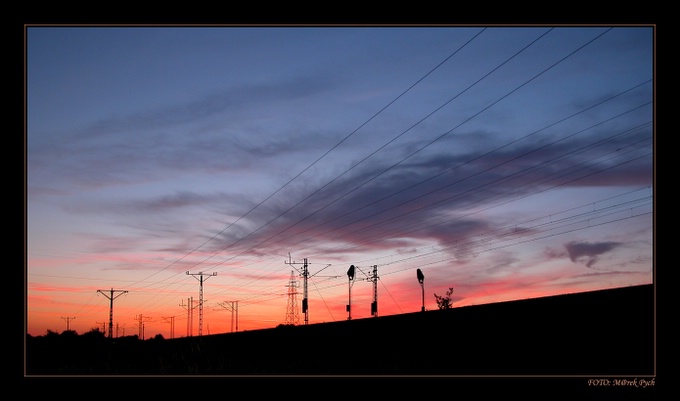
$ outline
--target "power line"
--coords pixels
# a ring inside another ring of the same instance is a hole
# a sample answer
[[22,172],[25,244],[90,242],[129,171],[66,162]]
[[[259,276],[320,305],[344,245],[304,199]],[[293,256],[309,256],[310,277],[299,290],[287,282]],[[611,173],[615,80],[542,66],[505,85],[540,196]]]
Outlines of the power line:
[[[645,196],[591,210],[578,214],[571,215],[561,218],[557,218],[559,215],[611,200],[618,197],[649,189],[643,188],[625,194],[603,199],[597,202],[585,204],[526,221],[495,229],[476,235],[476,239],[465,242],[453,241],[448,247],[428,252],[422,252],[417,255],[402,258],[379,264],[381,266],[388,266],[431,256],[438,254],[448,253],[458,248],[464,249],[465,253],[458,253],[454,258],[460,257],[464,255],[475,255],[482,252],[500,249],[554,236],[615,222],[647,215],[652,212],[645,211],[639,212],[632,212],[651,203],[651,196]],[[509,238],[514,241],[503,245],[491,245],[491,241],[495,240],[498,244],[502,243],[503,238]],[[553,232],[559,229],[567,229],[560,232],[534,238],[531,237],[540,235],[546,232]],[[439,263],[452,258],[438,260],[428,264]],[[614,216],[614,218],[606,221],[600,221],[609,216]],[[363,263],[373,263],[375,259],[363,261]],[[404,270],[398,270],[386,274],[393,274]],[[536,220],[538,224],[528,225]],[[627,216],[617,217],[625,213]],[[390,254],[381,258],[389,258]],[[391,256],[401,256],[398,253]],[[522,241],[515,241],[518,237]],[[487,249],[480,249],[483,245]]]
[[[368,216],[364,216],[357,220],[346,223],[340,227],[336,227],[319,235],[322,236],[367,219],[387,212],[445,189],[497,168],[542,149],[560,142],[575,135],[587,131],[584,129],[557,140],[541,147],[533,149],[513,158],[494,165],[476,173],[425,193],[424,193],[395,205],[385,208]],[[392,194],[379,199],[361,207],[356,208],[351,211],[308,229],[302,233],[347,216],[365,208],[371,206],[403,192],[405,190],[400,190]],[[505,175],[496,181],[481,185],[475,188],[470,189],[466,192],[439,201],[439,203],[461,196],[467,193],[477,192],[480,188],[489,187],[509,178],[513,176],[519,175],[522,171],[509,175]],[[432,207],[434,204],[422,205],[416,209],[412,209],[407,213],[399,215],[388,220],[393,220],[397,218],[402,218],[405,214],[409,214]],[[337,239],[354,234],[385,223],[386,221],[381,222],[377,222],[370,226],[351,232],[339,237],[333,239]],[[480,156],[473,159],[455,166],[436,175],[440,176],[480,158]],[[572,151],[571,153],[576,153],[605,141],[603,140],[597,142]],[[540,165],[536,165],[523,170],[525,173],[532,170],[536,170],[548,162],[545,162]],[[629,130],[609,138],[609,140],[616,137],[630,133],[633,130]],[[592,128],[607,121],[611,121],[614,117],[591,126],[588,129]],[[430,178],[408,187],[412,188],[425,182],[430,180]],[[567,156],[563,154],[551,160],[554,161]],[[491,152],[485,153],[488,155],[508,145],[504,145]],[[643,105],[628,111],[629,112],[641,108],[649,103]],[[643,127],[642,125],[635,128]]]
[[[639,85],[638,84],[638,86],[639,86]],[[591,146],[592,146],[592,145],[591,144]]]
[[[542,165],[535,165],[523,170],[509,175],[505,175],[497,180],[471,188],[464,192],[455,194],[435,202],[410,209],[406,212],[382,221],[377,221],[370,225],[334,238],[336,240],[350,235],[354,235],[360,231],[365,231],[376,227],[397,219],[401,219],[405,216],[429,209],[438,204],[442,204],[467,194],[478,193],[480,189],[497,185],[501,182],[528,172],[542,167]],[[356,223],[369,217],[374,217],[387,212],[398,207],[423,198],[434,193],[462,182],[478,175],[486,171],[499,167],[509,161],[507,161],[486,169],[452,183],[450,183],[445,186],[402,202],[396,205],[383,209],[368,216],[364,216],[359,220],[347,223],[343,226],[337,227],[321,235],[324,235],[330,232],[340,230],[340,229]],[[559,177],[574,173],[567,170],[561,170],[551,175]],[[560,186],[585,177],[578,177],[567,182],[559,184]],[[550,187],[537,192],[533,192],[528,195],[534,195],[552,188]],[[550,161],[558,160],[566,156],[564,154]],[[593,172],[594,173],[605,171],[613,167]],[[522,188],[515,189],[518,193]],[[513,197],[512,202],[518,199]],[[578,149],[572,152],[577,153]],[[592,160],[587,161],[592,163]],[[521,197],[526,197],[526,194]],[[587,164],[585,162],[580,164]],[[585,147],[579,150],[587,148]]]
[[[470,39],[440,62],[427,73],[410,86],[398,96],[391,101],[366,121],[308,166],[276,191],[252,208],[238,219],[200,245],[189,252],[169,265],[149,276],[145,279],[138,281],[139,283],[167,269],[177,263],[204,246],[209,242],[213,240],[223,233],[229,228],[248,215],[267,201],[299,177],[353,135],[394,103],[445,63],[460,51],[467,46],[476,38],[488,28],[483,28]],[[194,267],[205,262],[216,255],[219,251],[223,251],[227,248],[223,248],[201,262],[194,265]],[[240,242],[244,238],[240,238],[236,243]]]
[[[366,125],[417,85],[445,63],[470,43],[483,32],[488,28],[482,28],[478,33],[439,63],[427,73],[410,86],[404,91],[391,101],[358,127],[333,146],[309,165],[267,197],[254,206],[244,214],[226,227],[203,243],[169,265],[147,277],[147,279],[167,269],[204,246],[208,243],[216,238],[237,223],[274,196],[294,181],[347,140]],[[201,262],[203,263],[215,255],[215,254]]]
[[[447,221],[441,221],[432,225],[418,229],[420,230],[440,224],[450,223],[451,221],[461,219],[477,212],[489,209],[499,205],[492,205],[487,208],[475,211],[466,215],[461,215]],[[608,170],[609,169],[617,167],[619,165],[615,165],[608,168],[600,170],[596,172],[592,172],[590,175]],[[626,203],[622,203],[617,205],[611,206],[611,208],[616,207],[621,207],[622,205],[627,208],[628,204]],[[649,201],[649,197],[645,197],[636,201],[636,202],[643,201]],[[526,223],[514,223],[511,227],[521,226]],[[401,259],[400,261],[407,260],[415,258],[420,257],[420,256],[410,257],[405,259]],[[573,182],[584,177],[579,177],[571,180],[570,182]],[[503,230],[505,229],[498,229],[491,231],[494,232]],[[645,157],[650,155],[644,155],[637,157],[640,158]],[[594,213],[599,212],[599,210],[589,212]],[[622,163],[627,163],[631,161],[627,161]],[[536,194],[535,192],[531,195]],[[537,220],[536,218],[532,220]]]
[[[356,163],[339,175],[292,206],[247,235],[241,238],[228,247],[222,249],[219,251],[223,251],[262,229],[289,212],[327,187],[353,169],[365,161],[408,132],[417,125],[431,116],[448,104],[460,96],[504,65],[517,56],[550,32],[552,27],[519,51],[515,53],[509,58],[472,84],[430,113],[415,124],[375,150],[360,161]],[[442,138],[451,132],[451,130],[403,159],[377,175],[340,197],[299,221],[271,236],[248,249],[252,249],[260,245],[281,234],[307,218],[308,218],[343,198],[347,195],[362,187],[369,182],[385,173],[405,160],[409,158],[425,148],[431,145],[436,141]],[[504,98],[504,97],[495,102],[490,106],[486,107],[488,108]],[[542,73],[534,77],[533,79],[542,74]],[[221,263],[219,261],[215,266]],[[530,79],[527,83],[531,81]]]
[[[540,72],[536,74],[531,78],[491,103],[456,126],[433,140],[417,149],[371,178],[364,182],[334,201],[334,202],[357,190],[376,179],[415,155],[424,149],[430,146],[443,138],[467,122],[471,120],[536,79],[565,60],[572,56],[611,30],[613,28],[608,28],[590,40]],[[258,231],[272,222],[282,216],[301,203],[298,203],[280,214],[236,242],[237,243]],[[269,239],[274,237],[273,235],[248,249],[251,250],[258,246],[260,246]],[[234,259],[235,255],[228,259]],[[224,250],[229,247],[221,249]]]

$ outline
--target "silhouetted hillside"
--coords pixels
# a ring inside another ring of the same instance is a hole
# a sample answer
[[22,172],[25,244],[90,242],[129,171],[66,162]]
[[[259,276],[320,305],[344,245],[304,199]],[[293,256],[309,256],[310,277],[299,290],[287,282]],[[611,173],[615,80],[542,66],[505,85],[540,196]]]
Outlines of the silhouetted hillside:
[[654,375],[655,312],[653,284],[630,287],[415,313],[300,326],[285,326],[269,329],[168,340],[104,339],[57,344],[44,337],[29,338],[27,342],[27,371],[28,375],[75,374],[101,374],[148,375],[152,374],[207,375],[582,375]]

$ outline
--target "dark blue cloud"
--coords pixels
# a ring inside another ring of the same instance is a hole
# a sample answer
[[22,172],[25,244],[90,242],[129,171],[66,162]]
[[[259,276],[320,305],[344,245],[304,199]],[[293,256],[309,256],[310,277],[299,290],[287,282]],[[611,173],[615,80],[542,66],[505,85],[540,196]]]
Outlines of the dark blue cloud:
[[623,244],[619,242],[581,242],[573,241],[566,244],[565,245],[568,255],[572,262],[580,262],[584,264],[588,267],[592,267],[597,262],[600,255],[610,252],[622,246]]

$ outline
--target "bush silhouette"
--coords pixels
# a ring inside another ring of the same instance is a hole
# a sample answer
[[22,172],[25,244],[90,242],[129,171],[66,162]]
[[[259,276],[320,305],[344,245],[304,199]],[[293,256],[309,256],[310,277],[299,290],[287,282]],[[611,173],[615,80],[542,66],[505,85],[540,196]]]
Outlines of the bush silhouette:
[[450,288],[446,291],[446,296],[441,296],[435,293],[434,295],[437,305],[440,310],[445,309],[451,309],[452,307],[451,300],[451,296],[453,292],[454,291],[452,287],[448,287]]

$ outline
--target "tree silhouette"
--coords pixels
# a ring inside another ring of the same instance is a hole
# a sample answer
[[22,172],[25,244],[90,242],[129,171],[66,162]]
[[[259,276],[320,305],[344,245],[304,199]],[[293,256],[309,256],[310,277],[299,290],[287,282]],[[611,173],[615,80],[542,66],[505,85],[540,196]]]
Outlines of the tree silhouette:
[[453,292],[453,287],[449,287],[449,288],[446,292],[446,296],[441,296],[435,293],[434,294],[438,308],[441,310],[442,309],[448,309],[452,308],[451,300],[451,296]]

